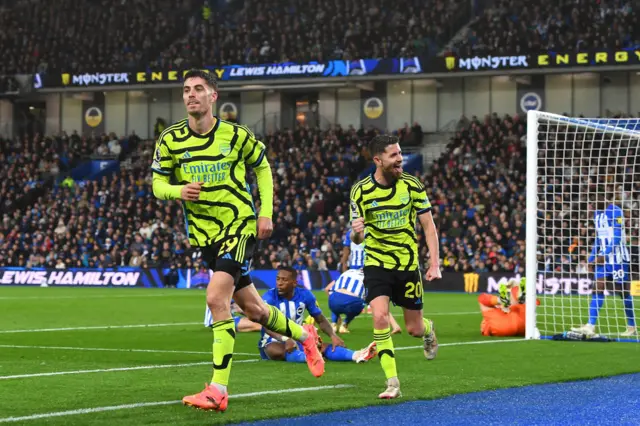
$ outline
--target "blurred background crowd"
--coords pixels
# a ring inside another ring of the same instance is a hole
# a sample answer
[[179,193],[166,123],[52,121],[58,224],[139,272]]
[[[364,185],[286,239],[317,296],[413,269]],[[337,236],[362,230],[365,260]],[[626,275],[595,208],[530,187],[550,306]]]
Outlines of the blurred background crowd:
[[[95,181],[74,182],[71,178],[61,179],[58,175],[69,167],[70,158],[80,157],[108,143],[77,136],[46,138],[37,135],[31,140],[2,141],[2,161],[9,165],[7,173],[12,179],[3,179],[0,194],[4,214],[0,226],[0,265],[63,267],[156,266],[171,264],[191,267],[194,256],[187,243],[182,210],[178,203],[155,200],[151,189],[152,175],[149,168],[154,150],[154,141],[130,136],[120,145],[133,146],[118,173]],[[443,269],[454,271],[511,271],[522,267],[524,259],[524,134],[525,124],[520,117],[500,117],[493,115],[479,120],[474,117],[453,138],[445,154],[435,162],[429,172],[418,176],[425,184],[434,208],[434,216],[439,229]],[[253,262],[255,269],[273,269],[283,262],[291,263],[300,269],[335,270],[339,268],[343,237],[349,227],[348,200],[351,186],[372,163],[366,144],[377,132],[336,126],[328,131],[305,127],[263,135],[273,169],[275,197],[274,231],[270,240],[261,243]],[[34,204],[21,210],[15,200],[45,184],[51,177],[58,177],[58,183],[34,197]],[[420,236],[421,248],[426,259],[426,247]],[[35,145],[40,146],[41,155],[33,154]]]

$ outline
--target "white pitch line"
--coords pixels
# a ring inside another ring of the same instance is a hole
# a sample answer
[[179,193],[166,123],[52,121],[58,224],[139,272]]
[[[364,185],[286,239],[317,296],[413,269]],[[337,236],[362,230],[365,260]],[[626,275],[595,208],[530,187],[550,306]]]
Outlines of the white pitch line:
[[[211,351],[192,351],[170,350],[140,349],[112,348],[96,348],[74,347],[50,346],[9,345],[0,345],[0,348],[17,349],[33,349],[56,350],[83,351],[127,352],[156,353],[194,354],[210,355]],[[455,346],[485,344],[519,342],[527,340],[519,338],[517,339],[486,340],[444,343],[438,345],[442,347]],[[406,350],[423,348],[422,344],[414,346],[398,347],[394,350]],[[246,356],[257,356],[260,354],[252,353],[248,353],[240,352],[233,355]]]
[[[179,404],[182,401],[173,400],[167,401],[150,402],[109,406],[79,409],[66,411],[52,412],[25,416],[0,418],[0,423],[16,422],[66,416],[95,413],[100,412],[158,406]],[[339,385],[284,389],[254,392],[233,395],[229,395],[229,399],[237,399],[276,394],[292,393],[349,388],[354,387],[353,385],[343,384]]]
[[85,299],[100,299],[123,298],[140,298],[163,297],[188,296],[197,296],[202,297],[202,293],[192,292],[174,292],[176,293],[154,294],[133,294],[127,295],[123,294],[103,295],[94,295],[72,296],[53,296],[49,297],[31,296],[22,297],[16,296],[6,296],[0,297],[0,301],[5,300],[36,300],[40,301],[64,299],[76,299],[80,300]]
[[[456,346],[470,345],[485,344],[504,343],[515,342],[520,342],[528,340],[520,337],[516,339],[510,339],[492,340],[470,341],[463,342],[441,343],[440,342],[439,347]],[[395,351],[402,350],[419,349],[423,348],[422,344],[417,346],[413,346],[399,347],[394,349]]]
[[[105,369],[85,370],[64,371],[16,375],[0,376],[0,380],[21,379],[25,378],[42,377],[82,374],[111,372],[130,371],[141,370],[187,367],[203,365],[211,365],[211,361],[206,362],[196,362],[192,363],[170,364],[147,365],[132,367],[125,367]],[[232,361],[235,363],[241,363],[258,362],[259,360],[252,359],[250,360],[242,360]]]
[[[64,331],[87,330],[114,329],[157,327],[184,326],[189,325],[200,325],[202,322],[191,322],[187,323],[172,323],[150,324],[119,325],[105,326],[90,326],[68,327],[57,328],[35,329],[2,330],[0,330],[0,334],[17,333],[47,332]],[[432,313],[425,313],[426,316],[437,316],[474,315],[478,314],[478,311],[468,311],[470,312]],[[371,314],[366,314],[366,313],[359,316],[371,316]]]
[[[174,350],[138,349],[116,348],[100,348],[78,347],[54,346],[40,346],[18,345],[0,345],[0,348],[17,349],[34,349],[57,350],[84,351],[95,351],[118,352],[131,352],[154,353],[163,353],[186,354],[206,354],[211,355],[212,351],[192,351]],[[256,353],[234,353],[234,355],[251,356],[260,356]]]
[[[422,314],[426,317],[433,316],[452,316],[473,315],[477,315],[481,312],[477,311],[467,311],[463,312],[437,312],[431,313],[425,312]],[[365,316],[369,317],[373,315],[369,313],[364,313],[359,315],[360,316]],[[402,315],[401,311],[397,312],[392,312],[392,314]]]
[[60,328],[32,329],[4,330],[0,330],[0,334],[17,333],[49,332],[62,331],[88,330],[111,329],[143,328],[160,327],[182,326],[193,325],[201,325],[201,322],[187,322],[183,323],[171,323],[149,324],[119,325],[95,326],[66,327]]

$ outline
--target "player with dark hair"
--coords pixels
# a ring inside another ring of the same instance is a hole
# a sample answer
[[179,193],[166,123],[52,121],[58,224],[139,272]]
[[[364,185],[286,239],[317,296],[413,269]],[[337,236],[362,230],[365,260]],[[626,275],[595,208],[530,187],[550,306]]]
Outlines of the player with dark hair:
[[593,213],[593,219],[595,234],[593,249],[588,259],[588,263],[595,263],[594,286],[591,297],[588,323],[579,327],[573,328],[572,331],[590,335],[594,334],[599,313],[604,304],[605,298],[604,292],[608,283],[613,283],[613,292],[621,296],[627,321],[627,329],[619,335],[623,337],[632,337],[637,335],[637,331],[635,319],[633,297],[630,290],[631,281],[630,272],[630,253],[624,226],[624,212],[617,204],[607,202],[604,187],[595,194]]
[[[360,363],[368,361],[376,355],[376,345],[374,341],[365,348],[358,351],[354,351],[344,347],[344,343],[336,333],[322,312],[312,292],[303,287],[298,286],[297,279],[298,273],[294,268],[280,266],[278,271],[276,282],[276,287],[264,293],[263,299],[266,303],[279,309],[283,314],[298,324],[302,324],[306,310],[322,331],[330,337],[332,342],[329,346],[323,343],[321,351],[329,361],[343,361]],[[259,349],[262,359],[306,363],[306,355],[301,349],[300,344],[293,341],[287,337],[263,329],[261,338],[259,342]]]
[[373,173],[355,184],[351,191],[351,205],[352,241],[357,244],[365,242],[364,282],[367,293],[366,300],[373,309],[374,340],[377,344],[380,361],[387,380],[387,389],[378,396],[387,400],[401,396],[389,319],[389,303],[403,307],[406,328],[411,336],[422,338],[425,356],[429,361],[436,357],[438,347],[433,321],[423,318],[422,307],[423,286],[419,263],[415,222],[418,217],[424,231],[429,250],[430,264],[425,278],[429,281],[440,278],[438,237],[425,187],[417,178],[403,172],[401,151],[398,138],[393,136],[375,136],[371,142],[370,151],[376,167]]
[[[249,265],[257,238],[264,239],[272,234],[273,188],[271,168],[266,157],[266,148],[247,127],[221,120],[213,115],[212,108],[218,97],[216,78],[211,72],[192,70],[185,73],[183,87],[183,100],[189,117],[166,128],[158,139],[152,165],[154,195],[161,200],[182,200],[190,246],[201,248],[203,259],[214,273],[207,288],[206,300],[213,317],[213,381],[202,392],[183,398],[184,404],[207,410],[225,411],[228,404],[227,386],[229,379],[236,333],[230,307],[232,297],[250,320],[278,333],[302,342],[310,370],[317,378],[324,373],[324,361],[318,349],[319,338],[315,327],[308,325],[302,326],[292,321],[275,308],[265,304],[253,285],[249,273]],[[245,175],[248,166],[255,170],[260,197],[260,214],[257,213]]]

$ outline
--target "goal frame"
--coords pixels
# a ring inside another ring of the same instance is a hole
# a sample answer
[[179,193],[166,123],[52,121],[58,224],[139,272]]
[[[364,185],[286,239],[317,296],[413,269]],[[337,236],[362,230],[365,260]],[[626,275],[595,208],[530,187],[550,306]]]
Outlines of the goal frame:
[[525,247],[525,263],[526,291],[525,302],[526,316],[525,339],[537,339],[540,335],[536,331],[536,302],[537,293],[536,289],[537,283],[537,254],[536,256],[538,234],[537,229],[537,215],[538,193],[537,183],[538,173],[537,167],[538,161],[538,122],[539,112],[535,110],[529,110],[527,114],[526,161],[526,197],[525,220],[525,234],[526,238]]
[[[537,314],[536,310],[538,271],[537,253],[538,243],[537,219],[538,199],[538,147],[539,141],[538,136],[539,118],[542,117],[581,128],[596,129],[604,132],[628,136],[633,133],[640,139],[640,131],[622,128],[601,122],[607,118],[584,118],[568,117],[553,113],[543,111],[529,110],[527,114],[526,151],[526,198],[525,221],[526,234],[525,274],[527,278],[526,287],[526,316],[525,339],[540,339],[540,333],[537,328]],[[618,119],[621,121],[630,119]]]

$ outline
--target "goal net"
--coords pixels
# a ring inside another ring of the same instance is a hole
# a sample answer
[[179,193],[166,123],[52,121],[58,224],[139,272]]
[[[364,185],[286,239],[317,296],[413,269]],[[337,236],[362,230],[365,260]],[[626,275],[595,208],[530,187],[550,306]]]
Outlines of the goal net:
[[574,118],[538,111],[529,111],[527,119],[527,207],[526,216],[527,338],[550,338],[555,335],[574,331],[589,336],[598,335],[621,341],[640,341],[633,327],[640,316],[640,287],[638,261],[640,218],[640,119],[594,119]]

